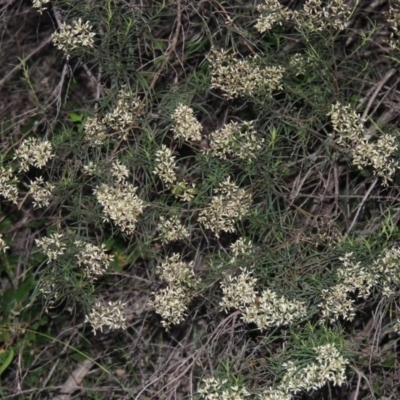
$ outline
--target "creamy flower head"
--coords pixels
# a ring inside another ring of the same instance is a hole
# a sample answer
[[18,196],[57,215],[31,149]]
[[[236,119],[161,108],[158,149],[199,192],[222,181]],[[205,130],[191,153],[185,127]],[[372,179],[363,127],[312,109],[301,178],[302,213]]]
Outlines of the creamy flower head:
[[162,317],[162,326],[167,329],[173,324],[178,324],[184,320],[186,316],[187,305],[191,298],[187,289],[179,285],[173,285],[160,290],[154,295],[154,299],[150,301],[150,305],[155,308],[155,312]]
[[246,96],[253,96],[259,93],[271,95],[271,93],[283,88],[282,82],[285,69],[281,66],[261,66],[258,56],[251,57],[247,59],[240,59],[224,50],[217,51],[213,48],[207,58],[211,66],[211,88],[221,89],[224,93],[226,98],[231,99]]
[[235,259],[241,256],[243,256],[247,255],[253,250],[253,246],[250,240],[244,238],[240,238],[235,242],[230,245],[233,255],[233,259]]
[[128,134],[132,128],[136,128],[138,125],[139,119],[143,112],[144,102],[125,85],[118,91],[117,103],[114,108],[107,112],[101,120],[100,126],[103,126],[113,131],[118,133],[122,140],[127,140]]
[[221,309],[227,311],[233,308],[238,309],[242,309],[246,306],[254,302],[257,296],[257,293],[255,289],[255,285],[257,281],[252,275],[252,271],[245,268],[243,268],[238,276],[227,276],[221,284],[223,295],[220,305]]
[[185,312],[189,303],[193,297],[195,291],[200,281],[194,274],[193,266],[193,262],[189,263],[182,261],[179,254],[175,253],[171,256],[166,258],[157,268],[157,274],[166,282],[168,286],[154,294],[154,298],[149,303],[162,318],[162,324],[167,330],[173,324],[178,324],[186,317]]
[[93,279],[97,279],[97,276],[102,275],[106,273],[109,267],[110,262],[113,260],[113,256],[105,253],[105,246],[103,243],[101,247],[88,243],[79,240],[75,241],[75,245],[80,249],[76,256],[77,262],[79,266],[83,268],[84,273],[86,277]]
[[25,172],[29,170],[29,166],[34,166],[38,168],[43,168],[50,159],[54,157],[53,150],[52,146],[50,142],[46,140],[41,141],[35,138],[30,137],[30,138],[24,140],[19,147],[15,152],[14,159],[18,160],[20,164],[19,170]]
[[142,213],[145,207],[144,203],[136,194],[137,189],[131,184],[125,182],[121,182],[113,186],[102,184],[95,189],[94,193],[98,201],[103,207],[103,211],[104,215],[103,220],[106,221],[112,220],[120,227],[122,231],[132,235],[135,231],[136,222],[138,218]]
[[46,10],[46,7],[44,7],[45,4],[49,4],[50,2],[50,0],[33,0],[33,4],[32,4],[34,8],[36,8],[39,13],[42,14],[42,12]]
[[304,317],[307,311],[305,303],[295,300],[290,300],[283,296],[280,296],[270,289],[265,289],[261,294],[257,301],[244,308],[242,319],[247,323],[255,323],[261,331],[274,326],[291,325],[298,320]]
[[278,0],[265,0],[263,4],[257,6],[257,9],[261,14],[257,20],[255,27],[261,34],[269,30],[278,25],[282,25],[286,21],[293,19],[293,14],[288,8],[283,6]]
[[85,139],[91,147],[95,147],[103,144],[104,141],[107,137],[107,128],[103,122],[96,117],[88,117],[86,120],[84,125]]
[[8,248],[9,250],[9,246],[7,246],[3,238],[3,236],[4,235],[0,234],[0,251],[3,251],[5,253]]
[[189,141],[190,140],[197,141],[201,141],[201,134],[202,126],[197,120],[194,115],[193,109],[183,104],[179,104],[172,115],[174,123],[173,131],[175,139],[181,139]]
[[395,325],[394,323],[393,328],[394,332],[397,332],[395,333],[400,334],[400,319],[398,319],[395,321]]
[[400,31],[400,10],[389,6],[389,11],[387,15],[387,21],[391,29],[390,37],[389,42],[390,47],[395,48],[399,45]]
[[160,222],[157,227],[160,232],[161,239],[163,243],[168,243],[174,241],[187,239],[189,236],[189,231],[184,227],[180,221],[177,216],[166,218],[163,216],[160,217]]
[[17,204],[18,194],[18,190],[17,185],[19,181],[17,177],[13,175],[13,171],[11,167],[7,168],[0,166],[0,194],[6,199],[11,201],[15,204]]
[[126,318],[124,314],[126,304],[121,302],[123,301],[119,300],[114,302],[110,301],[106,304],[102,304],[99,302],[96,303],[88,315],[86,315],[85,322],[92,324],[94,335],[98,329],[103,332],[104,327],[108,327],[108,328],[113,330],[117,329],[121,329],[125,330],[127,328],[126,323]]
[[83,166],[83,170],[86,174],[90,175],[94,175],[96,172],[96,166],[93,161],[89,161],[89,163]]
[[263,138],[259,138],[254,126],[254,121],[240,123],[238,122],[231,122],[226,124],[221,128],[213,132],[209,135],[210,147],[205,152],[222,159],[226,159],[229,156],[235,156],[244,160],[253,161],[257,156],[257,152],[262,148]]
[[127,140],[129,132],[133,129],[138,127],[140,116],[142,116],[144,104],[142,100],[125,85],[124,84],[118,92],[116,104],[102,117],[97,115],[87,118],[84,127],[85,139],[92,148],[103,144],[107,137],[111,137],[112,135],[116,135],[122,140]]
[[174,185],[177,179],[175,171],[177,170],[177,166],[175,161],[175,157],[170,149],[164,145],[156,152],[156,165],[153,173],[157,175],[170,187]]
[[346,284],[340,283],[328,289],[323,289],[321,293],[323,301],[319,306],[321,309],[322,314],[321,325],[325,320],[329,320],[332,323],[342,318],[350,321],[354,319],[355,315],[355,311],[354,300],[349,296],[349,292],[351,292],[351,287],[350,289]]
[[35,208],[40,208],[44,207],[49,206],[50,200],[52,196],[52,192],[55,187],[54,185],[48,182],[44,182],[43,177],[39,177],[34,180],[36,181],[31,181],[29,193],[33,196],[33,204]]
[[292,400],[292,396],[291,394],[286,392],[282,389],[278,388],[266,388],[260,396],[260,400]]
[[129,175],[129,171],[127,167],[125,165],[121,164],[119,160],[116,160],[112,165],[112,174],[115,180],[119,183],[123,182],[127,179]]
[[222,380],[218,379],[211,377],[213,378],[204,379],[202,382],[202,387],[197,391],[201,396],[201,400],[242,400],[247,397],[251,395],[245,387],[240,387],[237,385],[226,385],[227,381],[226,379]]
[[166,258],[162,264],[157,267],[157,272],[161,278],[170,284],[183,284],[189,287],[194,287],[197,285],[198,281],[195,276],[193,268],[193,262],[188,263],[183,261],[178,253],[173,253],[172,256]]
[[208,206],[201,211],[199,215],[199,222],[212,231],[219,237],[219,231],[231,232],[235,232],[235,222],[243,217],[249,210],[251,203],[251,195],[244,190],[240,188],[234,183],[230,181],[230,176],[225,181],[220,184],[218,189],[214,191],[219,194],[214,196]]
[[379,283],[382,289],[382,295],[389,297],[393,295],[397,292],[400,285],[400,248],[396,247],[392,247],[384,250],[382,254],[378,259],[373,262],[373,270],[379,277]]
[[178,180],[177,172],[178,168],[172,151],[163,144],[160,149],[156,153],[156,165],[153,171],[164,183],[168,189],[172,191],[173,195],[183,201],[190,202],[194,197],[196,193],[195,183],[190,184],[186,183],[185,179]]
[[59,32],[54,33],[52,37],[53,43],[58,49],[63,51],[66,55],[67,59],[70,57],[72,52],[77,49],[87,47],[93,47],[94,43],[94,38],[95,34],[92,30],[92,26],[90,24],[88,20],[83,24],[81,17],[70,25],[66,23],[61,24]]
[[66,247],[62,240],[64,235],[57,233],[53,233],[48,237],[44,237],[41,239],[35,239],[36,245],[41,248],[42,252],[46,254],[48,258],[47,264],[55,260],[60,256],[64,254]]
[[329,382],[338,386],[342,385],[346,380],[346,368],[349,361],[342,356],[334,344],[329,344],[318,346],[314,348],[316,354],[315,361],[310,363],[303,367],[298,367],[292,362],[285,363],[283,367],[286,367],[287,371],[279,387],[282,391],[295,395],[303,391],[310,391],[319,389]]
[[371,166],[375,175],[379,176],[383,181],[383,185],[387,186],[389,181],[399,167],[399,163],[395,156],[398,150],[398,146],[394,136],[387,134],[381,134],[377,140],[373,141],[365,134],[364,123],[361,118],[349,105],[345,106],[338,102],[331,105],[331,109],[328,114],[331,118],[333,127],[336,135],[332,135],[337,143],[348,151],[353,155],[353,163],[361,169]]
[[307,0],[301,9],[297,11],[293,11],[286,7],[280,4],[279,0],[265,0],[263,4],[259,5],[257,9],[261,14],[257,20],[255,28],[261,33],[271,30],[274,26],[281,25],[287,21],[292,21],[296,24],[298,28],[313,31],[320,31],[328,29],[341,30],[345,29],[352,14],[352,8],[343,0],[331,0],[326,4],[321,0]]

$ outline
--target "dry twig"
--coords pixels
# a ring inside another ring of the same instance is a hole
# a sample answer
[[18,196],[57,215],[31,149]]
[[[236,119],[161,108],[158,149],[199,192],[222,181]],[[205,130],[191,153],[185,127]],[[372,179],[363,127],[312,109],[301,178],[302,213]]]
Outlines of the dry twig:
[[61,391],[60,389],[60,394],[52,398],[52,400],[69,400],[73,392],[80,388],[79,386],[85,377],[89,372],[92,366],[93,366],[93,362],[89,360],[84,360],[72,373],[68,378],[63,385]]

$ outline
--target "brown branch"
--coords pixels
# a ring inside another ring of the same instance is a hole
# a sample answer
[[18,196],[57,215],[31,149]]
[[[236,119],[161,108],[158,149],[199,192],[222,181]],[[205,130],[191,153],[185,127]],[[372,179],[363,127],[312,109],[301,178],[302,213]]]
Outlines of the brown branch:
[[357,209],[356,214],[349,228],[347,233],[349,234],[351,232],[355,225],[362,208],[367,200],[371,192],[377,183],[378,182],[378,178],[376,178],[367,191],[364,196],[361,202],[358,206]]

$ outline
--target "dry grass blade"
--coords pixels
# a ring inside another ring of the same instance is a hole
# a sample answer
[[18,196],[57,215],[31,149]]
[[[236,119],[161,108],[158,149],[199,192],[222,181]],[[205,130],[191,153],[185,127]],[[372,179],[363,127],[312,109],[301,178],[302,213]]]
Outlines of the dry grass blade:
[[93,362],[89,360],[84,360],[71,374],[62,386],[60,390],[60,394],[52,398],[52,400],[69,400],[74,392],[80,389],[80,385],[84,379],[88,374],[93,365]]

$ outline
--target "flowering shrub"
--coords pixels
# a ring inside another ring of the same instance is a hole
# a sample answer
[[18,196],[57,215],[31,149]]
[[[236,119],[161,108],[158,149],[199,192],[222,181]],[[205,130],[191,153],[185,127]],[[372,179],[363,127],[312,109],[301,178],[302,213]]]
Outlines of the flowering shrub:
[[[69,396],[84,385],[88,396],[137,399],[157,398],[294,400],[299,399],[400,398],[397,386],[400,282],[398,212],[399,160],[397,115],[399,46],[399,10],[394,4],[312,0],[299,3],[264,0],[254,2],[142,2],[108,1],[104,3],[36,0],[20,15],[29,14],[37,32],[26,23],[13,37],[25,36],[13,47],[4,39],[13,67],[0,81],[0,109],[11,110],[1,127],[0,201],[0,263],[1,275],[0,338],[4,348],[0,353],[0,369],[7,398],[33,392],[35,382],[43,382],[40,397]],[[26,38],[45,39],[39,46],[17,54]],[[90,372],[81,365],[82,357],[98,360]],[[13,112],[11,93],[22,93],[18,110]],[[2,34],[5,39],[16,23],[9,23]],[[3,11],[18,10],[12,1]],[[74,376],[74,386],[61,374]]]

